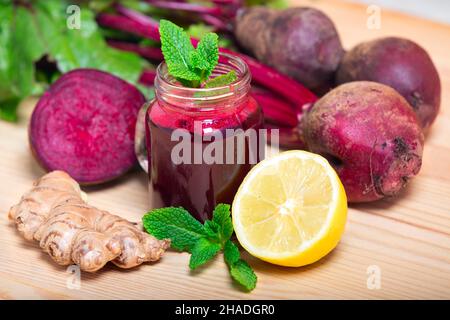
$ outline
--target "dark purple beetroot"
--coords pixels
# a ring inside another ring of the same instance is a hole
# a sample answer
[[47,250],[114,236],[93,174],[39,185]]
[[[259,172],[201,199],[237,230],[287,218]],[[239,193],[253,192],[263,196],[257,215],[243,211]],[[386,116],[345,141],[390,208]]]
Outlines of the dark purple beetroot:
[[320,93],[332,86],[334,82],[335,73],[344,53],[339,36],[332,21],[322,12],[316,9],[304,7],[291,8],[280,11],[262,7],[251,7],[240,12],[236,18],[235,35],[241,46],[253,53],[259,60],[294,78],[309,88]]
[[430,57],[424,49],[417,44],[409,40],[395,37],[387,37],[360,44],[345,54],[337,73],[337,83],[340,84],[352,81],[373,81],[389,85],[400,93],[409,103],[416,113],[423,129],[427,129],[434,121],[439,111],[441,96],[441,87],[438,73]]
[[85,184],[97,184],[117,178],[129,170],[136,162],[134,151],[134,139],[136,119],[139,109],[145,101],[144,96],[132,85],[111,74],[92,69],[78,69],[65,74],[58,79],[40,99],[32,115],[29,130],[29,141],[34,154],[41,165],[47,170],[64,170],[80,183]]
[[343,184],[350,202],[365,202],[380,199],[386,196],[395,196],[420,169],[422,156],[424,136],[412,109],[401,95],[388,86],[373,82],[360,81],[344,84],[332,90],[312,106],[303,116],[301,120],[304,138],[309,150],[321,154],[327,158],[336,170]]

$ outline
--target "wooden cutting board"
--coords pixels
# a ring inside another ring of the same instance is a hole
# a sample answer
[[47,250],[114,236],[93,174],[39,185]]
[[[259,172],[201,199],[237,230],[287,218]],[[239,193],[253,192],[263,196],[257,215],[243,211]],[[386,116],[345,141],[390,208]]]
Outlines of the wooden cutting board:
[[[389,35],[403,36],[414,39],[429,51],[440,72],[443,89],[442,111],[427,138],[423,164],[420,174],[400,197],[372,203],[351,206],[346,231],[338,247],[329,255],[313,265],[301,268],[282,268],[245,256],[259,276],[257,288],[250,294],[242,293],[232,284],[221,255],[206,268],[193,273],[188,270],[188,255],[184,253],[168,252],[160,262],[125,271],[109,265],[95,274],[82,274],[80,289],[71,289],[66,285],[72,279],[66,268],[55,265],[36,245],[22,239],[7,218],[7,211],[43,172],[32,158],[28,148],[26,126],[35,101],[29,99],[20,107],[21,119],[18,124],[0,122],[0,279],[0,298],[7,299],[110,299],[249,299],[374,298],[403,299],[422,298],[450,299],[450,58],[450,26],[381,10],[381,30],[371,30],[366,27],[367,7],[333,0],[299,1],[292,2],[317,7],[324,11],[335,21],[345,47],[349,48],[361,41]],[[114,183],[99,187],[86,189],[91,204],[137,221],[148,208],[147,179],[145,173],[136,171]],[[380,271],[378,286],[376,280],[376,271]]]

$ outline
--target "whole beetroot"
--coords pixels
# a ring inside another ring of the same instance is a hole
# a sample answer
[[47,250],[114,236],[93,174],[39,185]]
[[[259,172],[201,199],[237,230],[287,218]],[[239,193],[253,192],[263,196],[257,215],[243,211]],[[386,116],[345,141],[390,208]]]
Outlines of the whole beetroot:
[[439,111],[441,96],[441,87],[438,73],[431,59],[425,50],[417,44],[410,40],[394,37],[387,37],[360,44],[345,54],[337,73],[337,83],[340,84],[352,81],[358,81],[362,80],[379,82],[390,86],[398,91],[411,105],[416,113],[423,129],[427,129],[434,121]]
[[81,184],[94,184],[108,181],[120,176],[131,168],[136,162],[134,151],[134,139],[136,119],[139,109],[145,101],[144,96],[134,86],[111,74],[93,69],[78,69],[62,75],[44,94],[40,99],[32,115],[29,130],[29,139],[32,151],[39,163],[48,171],[57,170],[64,170]]
[[322,12],[316,9],[304,7],[291,8],[280,11],[262,7],[250,7],[241,11],[236,18],[235,27],[235,35],[241,46],[248,50],[259,60],[292,77],[314,91],[321,92],[329,88],[334,81],[335,74],[344,53],[339,36],[332,21]]
[[394,196],[406,185],[408,181],[420,171],[424,137],[413,111],[404,98],[390,87],[378,83],[361,81],[341,85],[328,93],[312,106],[304,115],[301,123],[304,137],[309,149],[326,157],[334,167],[341,179],[350,202],[366,202],[376,200],[388,196]]

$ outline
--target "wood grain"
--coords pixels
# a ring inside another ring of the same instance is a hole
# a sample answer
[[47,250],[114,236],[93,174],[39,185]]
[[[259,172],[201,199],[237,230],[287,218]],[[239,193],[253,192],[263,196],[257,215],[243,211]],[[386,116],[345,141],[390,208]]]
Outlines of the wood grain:
[[[95,274],[82,274],[81,290],[67,289],[66,282],[69,277],[66,268],[55,265],[37,246],[22,239],[8,220],[6,214],[8,210],[43,172],[31,157],[28,147],[26,126],[35,101],[29,99],[20,107],[21,119],[19,124],[0,123],[0,147],[2,152],[0,162],[0,298],[7,299],[185,299],[262,299],[367,298],[402,299],[425,298],[450,299],[450,60],[450,26],[435,23],[383,10],[381,30],[367,30],[366,25],[366,7],[337,1],[292,1],[323,9],[335,22],[347,49],[361,41],[387,35],[395,35],[412,38],[429,51],[439,70],[443,88],[443,104],[438,120],[427,137],[423,166],[420,174],[400,197],[369,204],[355,205],[350,208],[346,231],[337,249],[314,265],[295,269],[276,267],[247,256],[259,277],[258,287],[250,294],[242,293],[232,285],[221,255],[207,268],[194,273],[188,272],[188,254],[168,252],[161,262],[126,271],[110,266]],[[91,204],[137,221],[148,208],[147,182],[145,174],[135,171],[116,182],[102,187],[86,189]],[[367,267],[377,265],[381,271],[381,288],[373,291],[367,288]]]

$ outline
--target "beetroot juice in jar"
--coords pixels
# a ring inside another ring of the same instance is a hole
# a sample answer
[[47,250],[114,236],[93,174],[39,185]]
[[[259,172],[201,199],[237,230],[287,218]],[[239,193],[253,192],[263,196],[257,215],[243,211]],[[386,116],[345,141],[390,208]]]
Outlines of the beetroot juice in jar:
[[264,157],[265,136],[260,134],[263,124],[263,115],[259,106],[249,93],[251,76],[245,63],[238,57],[222,54],[218,65],[214,71],[212,77],[227,73],[232,70],[236,71],[237,80],[231,84],[215,88],[192,88],[184,87],[168,74],[167,67],[163,62],[158,68],[155,83],[156,98],[150,103],[146,116],[146,141],[148,153],[148,169],[152,208],[171,206],[182,206],[199,220],[203,221],[211,218],[213,210],[218,203],[231,203],[240,184],[252,166]]

